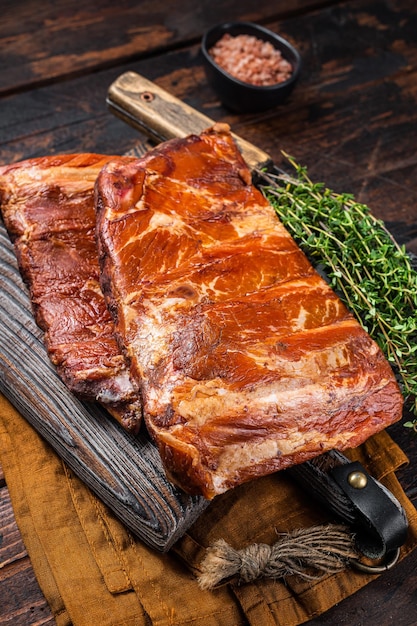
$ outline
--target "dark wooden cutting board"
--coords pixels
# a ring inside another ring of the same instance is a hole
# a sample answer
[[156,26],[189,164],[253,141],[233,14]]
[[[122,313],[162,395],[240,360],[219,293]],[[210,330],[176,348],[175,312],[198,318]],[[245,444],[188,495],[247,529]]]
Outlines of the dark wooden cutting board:
[[83,403],[70,393],[57,375],[47,355],[42,338],[42,332],[35,324],[27,291],[21,279],[13,249],[4,226],[0,222],[0,390],[68,465],[113,511],[127,527],[149,545],[160,551],[165,551],[177,540],[208,505],[205,499],[189,496],[172,486],[166,479],[158,452],[145,433],[135,437],[126,432],[97,405]]

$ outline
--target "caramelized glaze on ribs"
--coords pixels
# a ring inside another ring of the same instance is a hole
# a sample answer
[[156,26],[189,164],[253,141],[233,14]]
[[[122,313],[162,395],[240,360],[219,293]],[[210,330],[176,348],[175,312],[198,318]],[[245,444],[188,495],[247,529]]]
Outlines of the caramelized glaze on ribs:
[[402,398],[390,367],[379,349],[313,268],[279,221],[271,207],[250,182],[250,174],[226,127],[217,125],[198,136],[167,142],[143,159],[127,164],[113,162],[103,169],[96,184],[98,242],[102,269],[102,286],[115,320],[116,331],[124,342],[133,375],[142,387],[145,421],[158,446],[169,477],[187,491],[210,498],[249,479],[299,463],[332,448],[344,449],[358,444],[401,417]]
[[21,273],[29,288],[36,321],[43,330],[48,353],[59,374],[71,391],[88,400],[98,400],[128,431],[137,432],[141,417],[141,406],[123,356],[115,340],[113,322],[105,303],[99,282],[99,269],[95,235],[94,183],[100,170],[110,159],[102,155],[85,154],[38,158],[0,168],[0,200],[4,222],[15,247]]

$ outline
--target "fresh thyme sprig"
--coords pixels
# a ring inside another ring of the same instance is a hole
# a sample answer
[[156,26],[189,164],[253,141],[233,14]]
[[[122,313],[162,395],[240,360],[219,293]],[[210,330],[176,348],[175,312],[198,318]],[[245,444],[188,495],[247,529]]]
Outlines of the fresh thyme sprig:
[[360,203],[350,194],[338,194],[329,189],[322,183],[313,183],[308,176],[306,169],[297,164],[293,158],[285,155],[296,171],[296,175],[261,173],[261,189],[272,205],[283,223],[317,268],[323,270],[333,289],[337,291],[364,328],[379,345],[396,373],[407,405],[416,418],[403,424],[417,432],[417,273],[404,246],[398,245],[382,222],[374,217],[367,206]]

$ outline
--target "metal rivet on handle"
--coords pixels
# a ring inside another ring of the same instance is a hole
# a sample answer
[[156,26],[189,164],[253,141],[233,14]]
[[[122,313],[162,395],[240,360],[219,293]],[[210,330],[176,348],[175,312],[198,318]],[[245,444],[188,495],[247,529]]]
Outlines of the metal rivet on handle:
[[367,485],[368,480],[366,474],[360,471],[353,471],[348,475],[347,479],[350,486],[356,489],[364,489]]

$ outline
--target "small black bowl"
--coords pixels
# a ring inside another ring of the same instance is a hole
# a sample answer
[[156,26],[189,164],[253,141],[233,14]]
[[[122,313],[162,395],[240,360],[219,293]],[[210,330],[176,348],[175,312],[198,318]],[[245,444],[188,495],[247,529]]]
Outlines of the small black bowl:
[[[293,89],[299,77],[301,66],[301,58],[297,50],[287,41],[273,32],[256,24],[249,22],[235,22],[214,26],[204,34],[201,46],[207,79],[225,106],[238,113],[260,112],[271,108],[285,101]],[[262,40],[270,42],[292,66],[292,73],[289,79],[284,82],[268,86],[258,86],[236,79],[216,64],[209,52],[212,47],[225,33],[235,36],[243,34],[254,36]]]

